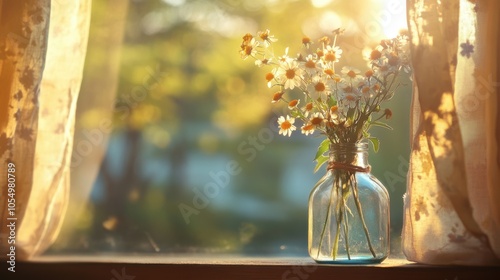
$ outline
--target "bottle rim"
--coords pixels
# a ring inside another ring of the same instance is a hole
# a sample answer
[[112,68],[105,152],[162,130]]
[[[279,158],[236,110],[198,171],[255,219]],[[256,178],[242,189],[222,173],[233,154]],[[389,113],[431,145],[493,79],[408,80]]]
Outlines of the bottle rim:
[[343,152],[341,151],[350,152],[368,152],[368,150],[369,146],[367,141],[365,140],[361,140],[361,141],[354,143],[336,143],[330,144],[330,151],[334,152],[336,151]]

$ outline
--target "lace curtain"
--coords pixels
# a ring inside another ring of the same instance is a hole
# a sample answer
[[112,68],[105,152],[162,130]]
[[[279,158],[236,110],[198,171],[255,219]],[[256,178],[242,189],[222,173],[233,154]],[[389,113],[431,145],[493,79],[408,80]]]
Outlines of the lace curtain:
[[[90,16],[90,0],[69,1],[25,0],[14,1],[0,0],[0,161],[3,168],[0,172],[1,191],[0,208],[1,220],[15,223],[15,246],[17,259],[25,259],[42,252],[55,240],[60,229],[67,206],[70,187],[70,158],[72,153],[74,120],[86,49]],[[9,163],[15,164],[15,207],[12,211],[8,209],[7,167]],[[1,255],[3,259],[10,249],[8,239],[12,234],[10,228],[3,226],[0,231]]]
[[408,0],[407,4],[414,76],[414,94],[412,108],[412,124],[410,169],[405,204],[403,236],[403,250],[409,260],[431,264],[497,264],[500,257],[500,153],[498,148],[500,141],[499,89],[500,83],[500,49],[499,42],[500,34],[499,1],[481,0],[440,1],[436,0]]

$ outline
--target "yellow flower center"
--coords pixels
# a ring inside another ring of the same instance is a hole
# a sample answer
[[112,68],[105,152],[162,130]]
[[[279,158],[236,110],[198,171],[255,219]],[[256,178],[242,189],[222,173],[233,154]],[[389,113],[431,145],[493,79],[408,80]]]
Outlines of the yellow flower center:
[[333,69],[325,69],[324,72],[326,75],[330,76],[330,77],[334,75],[335,73]]
[[373,60],[375,60],[381,58],[381,54],[382,55],[380,51],[376,50],[373,50],[370,55],[370,59]]
[[314,87],[316,91],[320,92],[324,91],[326,87],[325,87],[324,83],[320,82],[318,82]]
[[289,102],[289,107],[294,107],[298,104],[298,100],[296,99]]
[[333,52],[328,52],[325,56],[325,60],[328,61],[332,62],[336,60],[336,54]]
[[296,74],[294,69],[290,69],[286,70],[286,75],[287,79],[292,79],[294,78]]
[[322,123],[323,119],[320,117],[315,117],[310,120],[312,121],[310,121],[312,125],[318,125]]
[[346,98],[348,101],[355,101],[356,98],[352,95],[347,95]]
[[280,126],[281,126],[281,129],[288,130],[290,127],[291,129],[292,124],[287,120],[286,120],[282,122]]
[[316,63],[315,62],[311,60],[307,60],[305,64],[305,67],[308,68],[314,68],[316,67]]
[[356,77],[356,73],[352,70],[350,70],[347,72],[347,76],[349,76],[351,78],[355,78]]
[[313,104],[311,103],[307,103],[309,104],[306,104],[305,108],[307,111],[311,111],[313,108]]
[[314,129],[314,125],[312,124],[307,124],[309,125],[305,125],[302,129],[304,131],[309,131]]
[[274,79],[274,75],[271,73],[267,73],[265,77],[268,82]]

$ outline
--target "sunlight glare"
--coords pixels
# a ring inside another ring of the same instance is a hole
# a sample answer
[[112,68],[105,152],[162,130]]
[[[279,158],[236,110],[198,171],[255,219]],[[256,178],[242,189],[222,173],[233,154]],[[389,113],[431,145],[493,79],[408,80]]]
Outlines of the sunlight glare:
[[331,0],[311,0],[312,5],[316,8],[320,8],[324,7],[328,5],[333,1]]
[[342,27],[342,21],[338,14],[332,11],[325,11],[321,16],[320,20],[319,25],[321,29],[324,33],[329,33],[333,30],[337,28]]
[[380,11],[374,15],[379,22],[383,31],[384,35],[388,38],[394,38],[399,34],[401,30],[407,30],[406,7],[406,0],[399,0],[381,1],[373,0],[379,2],[380,2]]
[[165,3],[173,6],[180,6],[184,4],[185,4],[186,1],[184,0],[161,0]]

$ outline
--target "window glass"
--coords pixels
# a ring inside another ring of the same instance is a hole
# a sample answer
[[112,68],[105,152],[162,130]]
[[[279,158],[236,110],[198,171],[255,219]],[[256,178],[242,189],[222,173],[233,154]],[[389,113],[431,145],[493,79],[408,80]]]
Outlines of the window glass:
[[[222,0],[218,1],[184,0],[134,0],[129,2],[120,62],[118,91],[113,113],[113,127],[103,162],[83,214],[71,217],[78,221],[76,227],[57,242],[48,253],[143,252],[193,252],[307,256],[307,213],[308,195],[315,183],[324,173],[324,168],[314,174],[313,157],[322,138],[294,134],[289,138],[278,134],[276,119],[284,113],[284,104],[270,104],[274,90],[266,87],[264,68],[257,68],[251,60],[242,60],[238,52],[243,34],[268,29],[279,39],[274,52],[284,52],[288,45],[291,56],[300,51],[300,42],[304,35],[317,39],[339,27],[346,28],[338,43],[344,51],[339,68],[348,64],[365,70],[366,64],[362,57],[362,49],[374,47],[383,37],[395,35],[404,22],[405,10],[404,1],[326,0],[297,1],[287,0]],[[387,105],[394,113],[389,123],[395,130],[373,129],[373,134],[381,139],[380,152],[371,151],[369,160],[373,173],[387,188],[391,197],[391,229],[394,252],[399,252],[402,217],[402,197],[405,191],[409,146],[409,107],[412,82],[404,76],[402,87]],[[93,14],[104,14],[99,1],[95,1]],[[93,23],[92,30],[107,30]],[[107,59],[103,57],[89,57],[86,59]],[[107,71],[102,68],[89,71]]]

